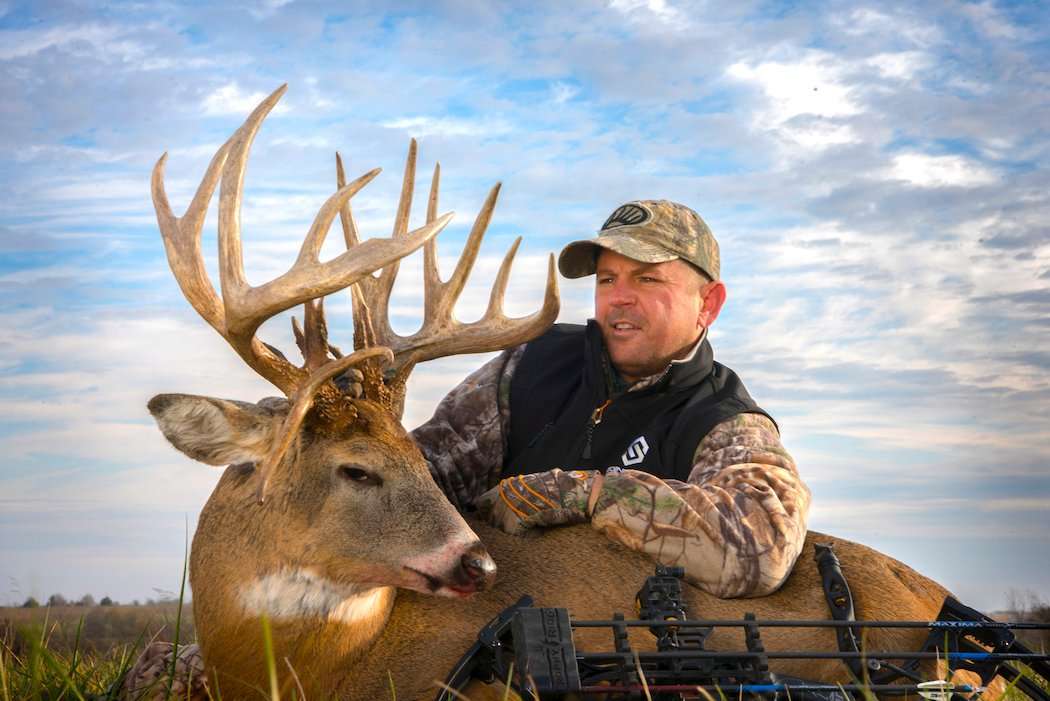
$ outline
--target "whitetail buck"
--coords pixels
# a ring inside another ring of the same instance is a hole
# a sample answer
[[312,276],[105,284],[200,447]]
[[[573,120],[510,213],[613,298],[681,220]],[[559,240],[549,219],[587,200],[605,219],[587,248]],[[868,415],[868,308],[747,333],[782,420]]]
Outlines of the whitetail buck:
[[[463,520],[433,483],[421,454],[399,422],[406,377],[415,363],[448,354],[497,350],[535,337],[554,321],[559,306],[551,258],[543,309],[524,319],[506,319],[501,302],[517,244],[509,251],[493,287],[487,312],[479,322],[463,325],[453,320],[452,308],[465,283],[495,204],[498,185],[484,203],[453,276],[443,283],[437,273],[435,237],[452,215],[437,216],[437,170],[432,184],[425,226],[407,230],[414,185],[415,144],[410,149],[392,238],[360,241],[347,202],[378,170],[345,185],[339,164],[339,190],[322,206],[290,271],[257,288],[247,285],[242,264],[239,209],[249,148],[262,121],[284,92],[283,87],[264,101],[214,157],[184,217],[174,217],[163,189],[163,156],[153,173],[153,197],[172,272],[189,302],[250,366],[288,396],[252,404],[189,395],[158,395],[148,406],[170,443],[195,460],[227,467],[200,516],[190,563],[196,628],[208,672],[224,698],[253,696],[270,687],[263,645],[263,618],[271,625],[278,683],[285,693],[301,685],[309,698],[428,699],[486,621],[527,592],[541,605],[568,607],[579,618],[603,618],[630,608],[639,585],[654,567],[648,557],[624,550],[587,526],[554,529],[525,539]],[[947,590],[904,565],[864,546],[811,533],[794,573],[777,593],[760,599],[721,600],[686,586],[691,615],[717,619],[739,618],[748,611],[762,618],[827,619],[829,614],[813,559],[814,541],[832,542],[853,587],[858,619],[933,620],[937,615]],[[408,338],[395,335],[387,320],[387,305],[400,258],[424,245],[425,307],[423,329]],[[263,321],[298,304],[305,304],[305,324],[295,332],[305,363],[298,368],[255,336]],[[356,352],[344,357],[327,340],[321,298],[352,285]],[[211,196],[221,178],[218,227],[221,298],[207,279],[199,236]],[[763,639],[767,649],[838,649],[833,630],[770,630]],[[782,673],[813,680],[846,681],[849,673],[839,660],[785,662],[776,666]],[[867,643],[871,649],[919,650],[925,630],[871,630]],[[318,262],[320,246],[336,214],[340,213],[349,250],[329,262]],[[344,394],[333,379],[354,365],[363,373],[363,390]],[[728,634],[709,641],[714,648],[741,645]]]

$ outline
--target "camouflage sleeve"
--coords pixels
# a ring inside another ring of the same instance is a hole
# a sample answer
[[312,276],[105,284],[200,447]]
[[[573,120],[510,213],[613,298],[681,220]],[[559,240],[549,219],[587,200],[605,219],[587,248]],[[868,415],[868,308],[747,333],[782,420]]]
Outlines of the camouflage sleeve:
[[210,691],[204,663],[197,643],[178,646],[177,651],[171,643],[153,642],[146,647],[124,677],[117,698],[123,701],[167,701],[171,699],[184,699],[188,701],[208,701],[215,698]]
[[811,493],[800,478],[793,460],[781,445],[777,428],[767,417],[757,414],[742,414],[717,425],[698,445],[688,482],[665,480],[632,469],[606,476],[591,519],[594,526],[615,541],[653,556],[660,563],[685,567],[687,579],[717,597],[763,596],[776,590],[787,577],[803,546]]
[[506,350],[470,375],[443,398],[431,419],[411,432],[427,461],[435,481],[457,509],[471,505],[476,497],[498,483],[506,450],[510,416],[509,407],[510,380],[525,348],[525,344]]

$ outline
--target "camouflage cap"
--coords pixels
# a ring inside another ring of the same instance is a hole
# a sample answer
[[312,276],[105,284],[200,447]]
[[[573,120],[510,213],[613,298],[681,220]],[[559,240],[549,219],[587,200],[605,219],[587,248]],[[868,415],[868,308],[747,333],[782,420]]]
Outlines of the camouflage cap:
[[698,268],[713,280],[719,279],[720,263],[718,244],[707,225],[696,212],[686,206],[665,200],[641,200],[627,203],[617,208],[602,226],[596,238],[572,242],[563,249],[559,257],[559,269],[566,278],[579,278],[595,273],[598,254],[603,247],[640,262],[653,263],[664,262],[680,258]]

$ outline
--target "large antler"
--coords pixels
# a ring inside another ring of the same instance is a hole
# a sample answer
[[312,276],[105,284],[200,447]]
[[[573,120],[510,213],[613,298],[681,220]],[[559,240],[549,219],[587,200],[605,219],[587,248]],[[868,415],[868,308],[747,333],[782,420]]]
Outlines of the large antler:
[[[490,191],[474,223],[454,272],[448,281],[442,282],[437,265],[436,237],[424,243],[424,318],[421,328],[414,334],[402,337],[391,329],[388,312],[390,297],[399,267],[399,259],[385,266],[379,276],[365,275],[351,288],[355,321],[355,348],[382,346],[391,348],[394,354],[393,368],[381,385],[375,377],[366,378],[366,394],[386,403],[400,416],[403,405],[404,385],[413,366],[426,360],[465,353],[478,353],[506,348],[531,340],[549,327],[559,312],[559,301],[553,254],[549,259],[544,301],[540,310],[526,317],[508,318],[503,311],[503,302],[511,267],[521,241],[519,236],[505,255],[491,290],[487,309],[481,319],[465,325],[454,318],[453,311],[478,255],[481,243],[493,213],[500,188],[498,182]],[[393,235],[397,241],[406,236],[414,189],[417,145],[413,138],[410,143]],[[353,250],[360,244],[352,213],[348,203],[341,207],[341,220],[348,249]],[[436,224],[439,192],[440,164],[434,169],[427,209],[427,226]],[[337,184],[340,189],[346,186],[341,157],[337,154]]]
[[[450,221],[452,213],[428,220],[425,226],[390,239],[370,239],[327,262],[319,261],[319,252],[335,216],[353,196],[380,172],[378,168],[339,188],[320,208],[291,268],[276,279],[253,288],[245,279],[240,234],[240,213],[244,179],[249,151],[260,125],[287,89],[285,84],[265,99],[214,156],[194,197],[182,218],[174,216],[164,189],[165,153],[152,171],[152,195],[170,267],[187,300],[214,329],[223,336],[250,367],[281,390],[293,401],[277,446],[267,463],[260,467],[262,495],[269,472],[280,460],[312,407],[322,423],[337,428],[353,421],[357,412],[329,379],[364,359],[390,356],[389,349],[379,348],[327,360],[328,346],[320,302],[310,302],[343,288],[414,251],[439,232]],[[299,368],[255,336],[264,321],[300,303],[306,303],[306,333],[299,335],[306,363]],[[218,234],[221,299],[208,279],[201,250],[201,233],[208,206],[221,175]]]
[[[195,196],[183,217],[175,218],[165,194],[163,178],[166,153],[154,167],[152,183],[153,198],[170,265],[182,291],[201,316],[227,340],[250,367],[287,394],[293,392],[307,374],[277,354],[254,336],[263,321],[298,304],[327,295],[414,251],[443,228],[451,218],[451,213],[393,239],[371,239],[323,264],[317,257],[332,222],[342,206],[381,171],[374,169],[334,193],[319,210],[290,271],[256,288],[246,283],[240,236],[240,211],[248,153],[260,124],[287,89],[284,85],[264,100],[213,158]],[[219,178],[220,167],[222,179],[219,213],[219,264],[222,295],[221,300],[208,279],[201,253],[200,238],[207,206]]]

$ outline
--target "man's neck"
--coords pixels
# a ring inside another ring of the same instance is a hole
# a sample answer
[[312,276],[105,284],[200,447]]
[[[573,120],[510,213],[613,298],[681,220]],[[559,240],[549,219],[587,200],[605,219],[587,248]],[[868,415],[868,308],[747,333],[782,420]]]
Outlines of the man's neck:
[[610,388],[612,397],[618,395],[626,391],[630,391],[643,382],[645,387],[652,384],[669,371],[673,364],[690,362],[695,356],[707,335],[707,327],[704,326],[698,339],[690,345],[686,346],[672,357],[664,367],[658,371],[649,375],[641,376],[631,376],[623,373],[610,362]]

